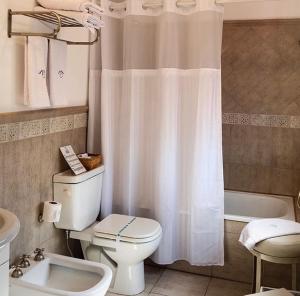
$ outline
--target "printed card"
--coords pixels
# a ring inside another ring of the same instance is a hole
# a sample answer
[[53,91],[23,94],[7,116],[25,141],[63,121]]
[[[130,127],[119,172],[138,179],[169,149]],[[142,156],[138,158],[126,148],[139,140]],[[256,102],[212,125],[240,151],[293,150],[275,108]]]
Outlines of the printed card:
[[64,157],[71,169],[74,173],[76,176],[87,171],[80,161],[74,151],[71,145],[68,146],[65,146],[60,148],[61,151]]

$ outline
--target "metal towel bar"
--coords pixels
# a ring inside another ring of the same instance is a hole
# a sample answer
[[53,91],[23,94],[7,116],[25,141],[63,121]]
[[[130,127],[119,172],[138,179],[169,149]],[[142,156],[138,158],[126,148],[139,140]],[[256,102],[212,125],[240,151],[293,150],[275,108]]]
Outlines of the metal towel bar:
[[[53,39],[66,42],[69,45],[91,45],[95,43],[99,40],[100,34],[99,30],[96,30],[96,35],[94,40],[85,42],[76,42],[58,38],[58,34],[61,30],[61,28],[65,27],[72,28],[79,27],[83,28],[83,26],[74,19],[57,13],[53,11],[12,11],[10,8],[8,11],[8,37],[10,38],[13,36],[37,36],[44,37],[49,39]],[[23,32],[16,32],[12,30],[13,16],[24,16],[36,19],[44,22],[49,23],[54,25],[53,31],[50,33],[45,33]]]

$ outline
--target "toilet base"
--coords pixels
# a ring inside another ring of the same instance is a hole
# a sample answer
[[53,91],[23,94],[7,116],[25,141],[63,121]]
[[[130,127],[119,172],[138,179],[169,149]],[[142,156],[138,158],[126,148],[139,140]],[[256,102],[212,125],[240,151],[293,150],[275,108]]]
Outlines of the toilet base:
[[115,279],[113,286],[108,290],[114,293],[128,295],[136,295],[144,291],[145,287],[144,272],[144,263],[143,261],[135,265],[131,265],[119,264],[116,269]]
[[123,295],[136,295],[144,291],[145,287],[144,272],[144,261],[132,265],[124,264],[120,263],[118,264],[111,259],[101,247],[93,245],[85,241],[81,241],[81,244],[85,259],[97,262],[100,262],[105,265],[110,267],[113,272],[113,278],[109,290],[110,292]]

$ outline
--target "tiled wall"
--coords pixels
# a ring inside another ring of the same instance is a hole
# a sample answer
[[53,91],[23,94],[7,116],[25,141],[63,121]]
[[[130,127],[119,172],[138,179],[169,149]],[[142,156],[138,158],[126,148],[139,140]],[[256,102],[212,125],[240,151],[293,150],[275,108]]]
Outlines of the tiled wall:
[[276,20],[272,21],[250,21],[225,23],[224,28],[222,63],[223,103],[223,137],[225,188],[230,189],[274,194],[295,195],[300,191],[300,48],[299,44],[300,36],[300,20]]
[[[290,20],[286,21],[257,21],[225,23],[224,28],[222,65],[223,113],[223,143],[225,188],[229,189],[274,194],[296,196],[300,189],[300,48],[299,44],[300,36],[300,20]],[[251,256],[236,242],[240,233],[236,233],[234,239],[226,241],[225,266],[213,269],[217,275],[247,281],[251,280]],[[290,267],[265,264],[264,284],[273,286],[282,285],[289,287],[291,278]],[[244,272],[239,271],[239,266],[244,266]],[[298,219],[300,222],[300,213],[298,209]]]
[[87,107],[75,107],[62,109],[4,114],[0,114],[0,207],[10,210],[17,215],[21,223],[21,229],[19,234],[12,244],[11,249],[12,260],[21,254],[30,252],[35,248],[39,246],[45,247],[49,251],[60,253],[66,253],[65,241],[63,232],[54,228],[52,224],[46,223],[41,224],[37,221],[42,202],[53,198],[52,187],[52,175],[66,169],[66,165],[59,152],[59,147],[69,144],[73,146],[76,152],[83,152],[86,148]]

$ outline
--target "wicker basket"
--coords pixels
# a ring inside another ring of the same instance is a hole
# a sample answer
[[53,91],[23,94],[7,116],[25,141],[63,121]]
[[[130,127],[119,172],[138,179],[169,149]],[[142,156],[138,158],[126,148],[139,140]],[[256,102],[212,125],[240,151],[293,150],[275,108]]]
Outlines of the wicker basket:
[[88,154],[89,158],[79,158],[80,161],[83,165],[88,171],[96,168],[100,166],[102,162],[102,156],[99,154]]

